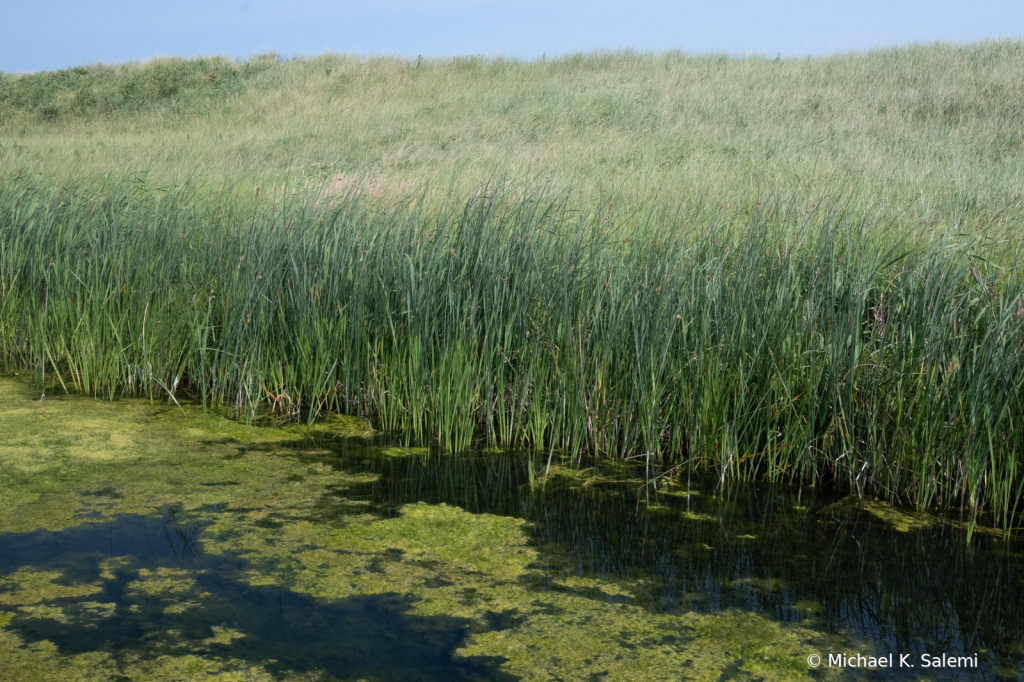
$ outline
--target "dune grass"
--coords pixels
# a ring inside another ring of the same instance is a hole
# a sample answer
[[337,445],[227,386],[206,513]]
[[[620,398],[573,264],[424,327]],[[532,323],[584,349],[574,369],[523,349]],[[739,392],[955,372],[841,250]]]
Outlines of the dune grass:
[[930,226],[960,222],[965,213],[984,223],[1024,190],[1024,42],[1009,40],[963,45],[922,45],[809,59],[682,54],[600,53],[530,61],[471,58],[412,60],[329,55],[280,62],[270,54],[239,63],[221,59],[157,59],[138,64],[96,65],[50,73],[0,75],[0,172],[35,170],[67,180],[146,171],[156,185],[196,181],[266,186],[283,181],[334,181],[344,190],[363,177],[399,195],[427,183],[445,190],[453,181],[467,192],[500,170],[523,182],[569,186],[578,197],[592,199],[615,188],[623,201],[674,206],[696,198],[747,214],[773,192],[812,203],[825,194],[857,190],[885,219]]

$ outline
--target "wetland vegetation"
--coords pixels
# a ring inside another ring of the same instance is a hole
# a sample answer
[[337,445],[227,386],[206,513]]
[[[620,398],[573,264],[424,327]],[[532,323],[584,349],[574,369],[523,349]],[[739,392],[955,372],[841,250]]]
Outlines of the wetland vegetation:
[[404,60],[341,57],[166,60],[0,77],[0,525],[0,655],[16,679],[249,680],[466,679],[790,679],[839,675],[806,667],[806,655],[828,651],[979,653],[984,668],[960,679],[1017,678],[1024,658],[1019,601],[1024,425],[1024,44],[1006,41],[914,47],[803,60],[611,53],[521,62],[503,59]]
[[692,212],[625,214],[603,205],[588,213],[542,195],[507,197],[500,187],[485,196],[383,210],[354,196],[199,194],[189,188],[157,190],[134,184],[111,184],[98,191],[49,186],[29,178],[0,188],[4,238],[0,259],[0,338],[7,366],[34,373],[40,392],[71,391],[106,397],[133,395],[230,407],[242,421],[282,415],[310,423],[333,414],[358,415],[378,430],[402,434],[409,446],[434,441],[454,453],[479,445],[616,458],[644,456],[722,478],[759,476],[808,484],[834,480],[858,495],[868,491],[920,508],[986,509],[1000,527],[1012,527],[1022,492],[1024,345],[1022,242],[1008,234],[946,228],[921,234],[895,233],[868,223],[841,199],[825,200],[810,212],[772,203],[737,225]]

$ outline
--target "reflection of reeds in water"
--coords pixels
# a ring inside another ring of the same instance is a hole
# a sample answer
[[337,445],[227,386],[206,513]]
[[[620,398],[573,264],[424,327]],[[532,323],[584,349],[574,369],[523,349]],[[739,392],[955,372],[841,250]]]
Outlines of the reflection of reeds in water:
[[[373,458],[357,445],[339,444],[337,465],[361,473],[367,466],[380,475],[360,491],[382,512],[420,501],[453,504],[474,512],[516,516],[530,521],[531,543],[541,550],[536,566],[545,569],[529,576],[537,590],[550,589],[566,577],[599,578],[607,585],[622,580],[628,588],[628,600],[657,612],[689,611],[714,612],[739,606],[797,623],[812,620],[822,632],[843,632],[881,647],[907,652],[988,650],[988,669],[1004,657],[1013,666],[1020,665],[1024,615],[1011,576],[1020,570],[1022,558],[1014,545],[986,535],[968,547],[962,543],[962,531],[947,523],[905,532],[891,519],[881,519],[850,495],[837,503],[830,492],[740,483],[719,487],[718,477],[692,477],[692,495],[683,498],[679,486],[650,496],[650,503],[637,506],[637,487],[644,484],[628,476],[643,472],[642,465],[631,470],[606,460],[587,472],[558,467],[558,474],[530,489],[528,457],[516,452],[465,457],[429,455]],[[533,461],[542,463],[547,455],[534,454]],[[592,598],[609,599],[606,594],[594,592]]]
[[479,439],[495,444],[619,457],[641,453],[714,471],[719,478],[756,476],[812,482],[827,477],[917,504],[985,506],[1005,525],[1021,500],[1020,443],[1024,441],[1021,398],[1024,364],[1019,245],[982,234],[892,232],[864,226],[837,204],[807,214],[768,208],[740,228],[697,210],[670,219],[613,213],[607,205],[581,212],[555,200],[484,192],[463,203],[424,202],[382,209],[351,196],[326,200],[286,192],[205,194],[192,189],[152,189],[140,184],[71,189],[14,178],[0,190],[0,347],[7,366],[47,367],[48,384],[105,396],[191,394],[204,404],[229,404],[245,415],[272,409],[311,420],[329,411],[367,414],[379,428],[458,452]]

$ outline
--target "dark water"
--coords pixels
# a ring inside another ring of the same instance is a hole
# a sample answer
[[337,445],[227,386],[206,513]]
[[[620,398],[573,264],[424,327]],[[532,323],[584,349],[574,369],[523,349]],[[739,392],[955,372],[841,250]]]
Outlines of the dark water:
[[[485,676],[491,679],[506,679],[483,660],[453,664],[452,654],[466,634],[465,625],[456,619],[407,616],[409,602],[392,595],[356,597],[326,603],[279,587],[253,588],[236,581],[237,572],[246,568],[245,562],[203,553],[197,539],[200,528],[165,507],[160,517],[129,515],[108,523],[83,525],[55,533],[46,531],[0,535],[0,575],[9,574],[24,564],[43,569],[62,569],[67,580],[78,582],[98,581],[101,561],[110,557],[133,556],[132,569],[116,572],[117,579],[104,581],[105,590],[90,596],[90,600],[124,606],[146,600],[124,594],[125,585],[137,576],[138,569],[180,568],[197,570],[198,589],[210,593],[198,608],[176,613],[144,608],[136,613],[120,607],[118,617],[97,619],[84,628],[79,624],[63,624],[51,619],[14,619],[12,625],[27,642],[50,640],[65,654],[136,649],[153,637],[172,629],[179,632],[182,640],[201,640],[210,635],[211,625],[225,625],[245,631],[247,636],[213,648],[215,653],[264,665],[270,672],[323,670],[344,673],[345,677],[375,676],[398,680],[461,680]],[[164,653],[191,653],[186,649]]]
[[[445,503],[473,512],[513,516],[531,520],[532,538],[551,574],[645,579],[646,590],[631,600],[654,612],[713,611],[729,608],[749,609],[781,621],[804,622],[810,614],[821,631],[851,634],[877,651],[910,654],[915,662],[922,653],[978,656],[978,670],[933,674],[934,679],[1019,679],[1024,668],[1024,544],[982,535],[966,544],[963,531],[944,524],[902,533],[869,514],[836,507],[836,492],[737,484],[718,490],[713,482],[691,479],[692,497],[662,495],[637,484],[607,480],[581,488],[566,476],[535,487],[530,480],[543,473],[543,460],[530,465],[524,455],[378,457],[363,448],[342,443],[326,461],[345,472],[380,474],[376,481],[322,498],[317,517],[325,523],[344,513],[343,498],[368,500],[372,511],[386,518],[410,502]],[[403,680],[513,679],[497,671],[498,659],[453,660],[452,654],[467,634],[467,624],[457,618],[408,616],[409,603],[399,596],[363,596],[331,601],[318,600],[280,588],[252,588],[237,579],[245,561],[205,554],[196,539],[202,528],[187,515],[165,507],[157,517],[133,516],[52,532],[0,535],[0,576],[24,566],[63,570],[68,580],[96,582],[104,558],[129,555],[136,561],[90,600],[126,604],[125,586],[141,568],[171,567],[203,570],[196,579],[209,596],[199,608],[176,614],[145,608],[83,628],[48,619],[15,618],[10,625],[27,641],[50,640],[64,653],[129,650],[169,629],[200,640],[218,623],[245,630],[247,637],[217,646],[216,654],[264,664],[270,672],[323,670],[351,680],[361,676]],[[918,680],[922,670],[875,671],[867,679]],[[555,589],[545,571],[531,573],[535,590]],[[680,523],[682,511],[714,517],[715,522]],[[508,627],[495,613],[494,629]]]
[[[734,606],[769,614],[777,620],[799,622],[809,615],[803,604],[819,603],[816,619],[822,631],[850,633],[872,645],[875,651],[911,654],[910,660],[918,663],[921,654],[978,655],[977,673],[943,670],[939,679],[1024,679],[1024,542],[976,534],[968,546],[963,530],[945,524],[903,533],[865,512],[841,512],[835,504],[846,492],[748,484],[717,488],[717,481],[690,479],[692,497],[657,495],[649,486],[638,496],[637,485],[602,483],[582,490],[548,485],[535,492],[530,489],[528,463],[521,458],[493,457],[467,461],[444,457],[365,460],[356,452],[341,451],[336,466],[382,473],[381,479],[362,491],[379,509],[395,508],[413,499],[459,505],[466,510],[517,516],[533,521],[534,537],[553,567],[596,577],[650,578],[651,590],[638,601],[652,611],[696,610],[710,612]],[[647,503],[718,517],[719,523],[680,523],[678,513],[648,508]],[[873,679],[920,679],[919,670],[873,671]],[[544,459],[535,462],[535,475],[543,474]],[[755,589],[767,583],[779,589]]]

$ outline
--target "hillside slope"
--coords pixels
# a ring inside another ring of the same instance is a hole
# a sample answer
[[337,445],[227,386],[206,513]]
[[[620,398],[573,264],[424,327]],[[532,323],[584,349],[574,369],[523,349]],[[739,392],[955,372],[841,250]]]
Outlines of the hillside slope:
[[826,194],[855,193],[882,216],[903,221],[961,221],[974,213],[991,219],[1024,188],[1024,42],[999,41],[965,45],[939,44],[806,59],[731,58],[715,55],[600,53],[526,62],[472,57],[416,61],[331,55],[282,61],[269,54],[241,62],[215,58],[152,60],[144,63],[85,67],[47,73],[0,76],[0,173],[32,170],[68,178],[145,171],[161,181],[177,182],[187,177],[261,184],[291,178],[327,180],[344,187],[360,178],[379,188],[405,189],[422,183],[474,185],[496,173],[568,185],[583,195],[602,189],[637,199],[656,195],[666,206],[696,195],[723,205],[751,205],[775,193],[812,202]]

